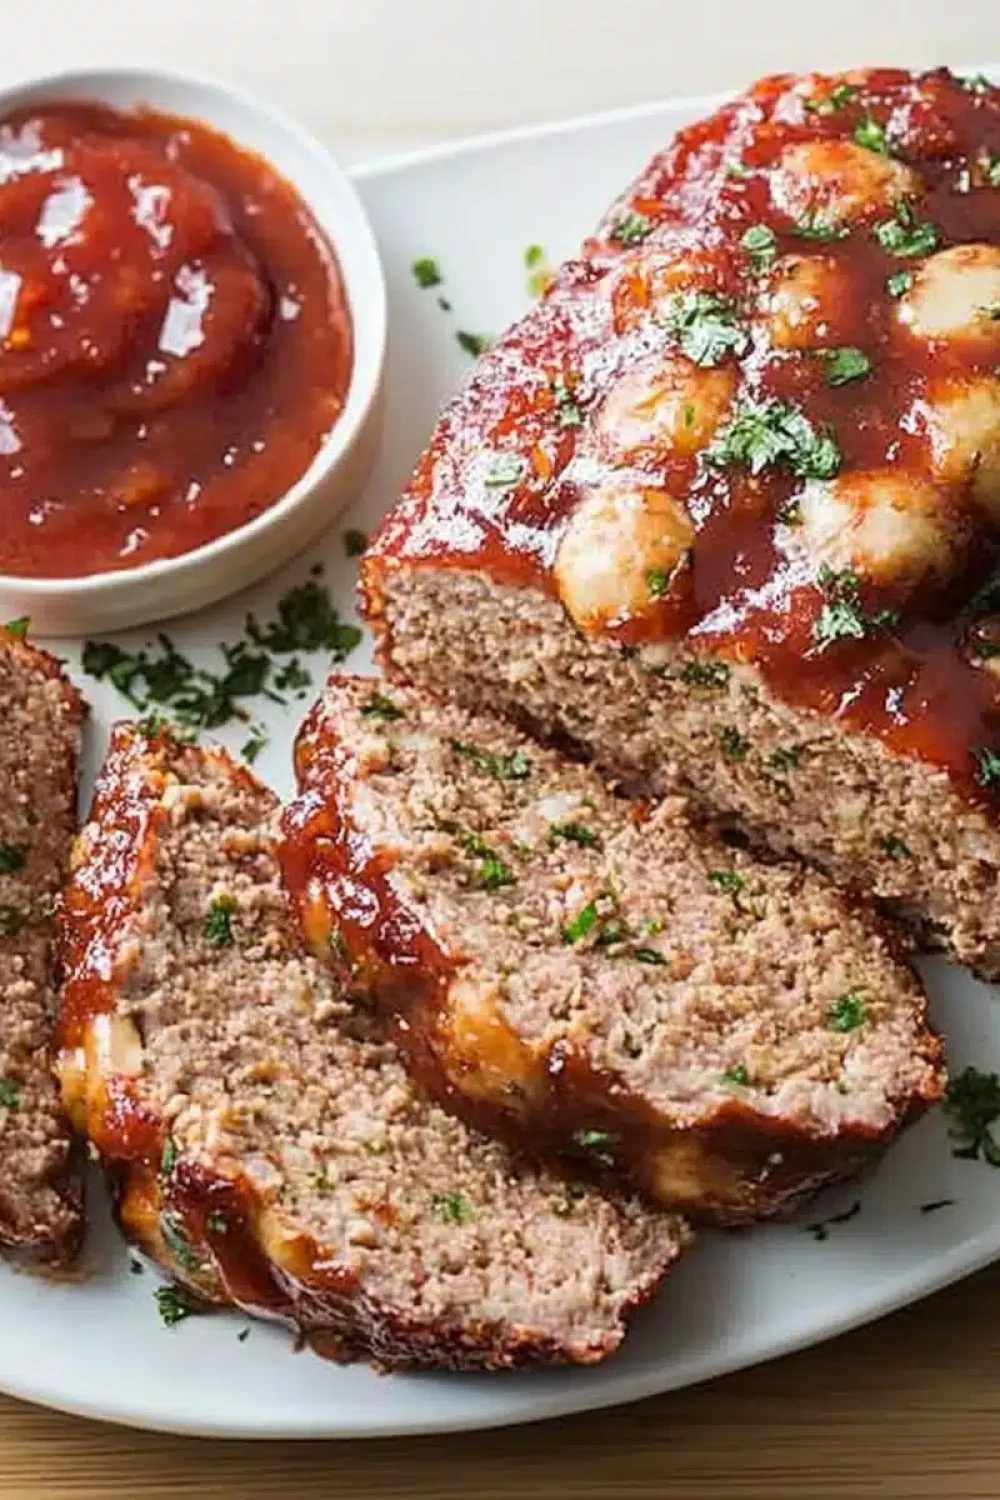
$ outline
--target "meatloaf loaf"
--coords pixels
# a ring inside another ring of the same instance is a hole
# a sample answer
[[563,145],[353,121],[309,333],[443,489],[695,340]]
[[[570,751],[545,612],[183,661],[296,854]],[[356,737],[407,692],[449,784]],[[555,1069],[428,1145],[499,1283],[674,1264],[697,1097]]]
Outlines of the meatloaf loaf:
[[735,820],[779,850],[791,849],[901,913],[925,936],[990,976],[1000,970],[1000,92],[982,79],[882,70],[841,75],[771,78],[676,137],[610,212],[578,258],[562,267],[544,300],[479,361],[466,388],[446,410],[400,506],[384,525],[364,565],[364,597],[390,674],[514,716],[654,792],[680,787],[712,814]]
[[335,676],[307,722],[296,748],[301,794],[286,810],[282,854],[289,888],[298,893],[306,938],[317,955],[347,951],[396,1027],[414,1072],[444,1105],[475,1124],[541,1153],[574,1151],[610,1169],[626,1169],[655,1199],[705,1220],[735,1224],[782,1210],[826,1182],[854,1171],[941,1093],[940,1044],[927,1030],[923,992],[877,919],[814,872],[737,853],[692,825],[680,798],[649,808],[613,797],[591,770],[542,749],[490,714],[477,715],[365,679]]
[[67,1102],[116,1178],[122,1228],[198,1296],[291,1322],[319,1352],[341,1361],[370,1357],[382,1367],[495,1368],[542,1362],[595,1362],[615,1351],[631,1311],[651,1295],[689,1236],[680,1220],[521,1162],[419,1096],[344,963],[333,973],[302,953],[274,855],[274,796],[220,750],[194,748],[119,725],[98,786],[90,820],[80,836],[60,929],[66,972],[62,1067]]
[[59,662],[6,629],[0,629],[0,1248],[21,1263],[52,1271],[68,1268],[79,1248],[83,1230],[82,1156],[74,1147],[54,1072],[55,997],[53,967],[53,911],[68,863],[76,812],[76,765],[83,713],[82,699],[62,674]]

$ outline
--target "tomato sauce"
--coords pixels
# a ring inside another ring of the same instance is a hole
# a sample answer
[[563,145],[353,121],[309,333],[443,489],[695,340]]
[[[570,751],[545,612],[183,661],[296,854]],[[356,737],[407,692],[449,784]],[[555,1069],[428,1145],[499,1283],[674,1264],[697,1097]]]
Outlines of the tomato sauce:
[[0,125],[0,572],[24,576],[72,577],[129,567],[187,552],[243,525],[273,504],[304,473],[342,410],[352,369],[352,325],[333,251],[295,190],[264,161],[200,122],[141,110],[124,113],[93,103],[67,102],[8,116]]

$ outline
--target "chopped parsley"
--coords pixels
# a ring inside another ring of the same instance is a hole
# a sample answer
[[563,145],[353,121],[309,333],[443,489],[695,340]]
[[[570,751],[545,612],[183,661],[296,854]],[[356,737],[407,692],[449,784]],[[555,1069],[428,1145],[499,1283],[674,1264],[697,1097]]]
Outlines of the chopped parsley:
[[327,588],[313,578],[304,584],[291,588],[278,601],[276,619],[262,626],[252,614],[247,617],[246,626],[247,635],[254,645],[279,654],[323,650],[331,651],[336,662],[342,662],[360,641],[362,633],[358,627],[342,623]]
[[993,87],[991,81],[982,73],[973,75],[961,77],[959,81],[962,88],[976,96],[985,96]]
[[604,1165],[611,1166],[615,1164],[615,1148],[617,1144],[616,1137],[610,1132],[597,1129],[585,1128],[574,1132],[573,1139],[578,1146]]
[[733,419],[723,428],[706,451],[706,460],[715,465],[746,464],[753,476],[772,466],[785,466],[799,478],[832,478],[838,471],[843,457],[831,430],[818,431],[801,410],[775,398],[763,400],[746,399]]
[[895,859],[910,857],[911,851],[904,841],[895,834],[891,833],[882,837],[879,842],[882,849],[888,858]]
[[519,456],[512,454],[501,454],[492,462],[485,476],[485,484],[492,488],[504,488],[515,484],[523,477],[525,468],[524,462]]
[[844,346],[820,351],[820,356],[825,361],[827,383],[831,386],[840,386],[862,378],[871,372],[872,366],[870,358],[861,349],[851,346]]
[[431,1201],[433,1210],[448,1223],[459,1225],[466,1223],[472,1216],[472,1209],[468,1199],[462,1192],[457,1190],[434,1196]]
[[26,861],[26,853],[23,847],[7,843],[0,842],[0,875],[10,875],[18,873],[23,869]]
[[814,625],[814,638],[822,645],[845,639],[860,639],[892,629],[898,622],[898,614],[889,610],[881,610],[871,614],[864,611],[860,599],[860,582],[856,573],[850,568],[835,570],[823,563],[818,574],[818,583],[826,601]]
[[479,880],[481,888],[488,890],[495,890],[515,883],[515,878],[512,870],[498,855],[492,846],[479,834],[472,832],[463,833],[453,827],[453,831],[458,832],[466,852],[480,861]]
[[632,246],[643,242],[653,230],[652,221],[644,214],[634,211],[630,211],[623,214],[612,228],[610,234],[611,238],[626,246]]
[[661,966],[667,965],[668,960],[656,950],[646,947],[637,947],[632,950],[632,957],[637,961],[648,965]]
[[166,1328],[174,1327],[192,1314],[193,1309],[179,1288],[172,1286],[162,1286],[157,1288],[154,1295],[160,1316]]
[[602,848],[601,840],[589,827],[571,820],[551,825],[550,838],[553,844],[562,841],[570,842],[582,847],[598,851]]
[[19,1105],[21,1090],[19,1085],[7,1077],[0,1077],[0,1107],[9,1110],[17,1109]]
[[850,234],[849,226],[839,225],[821,216],[817,210],[800,219],[792,232],[798,237],[825,243],[844,239]]
[[268,744],[268,736],[262,728],[255,728],[251,734],[241,747],[241,754],[248,764],[254,764],[259,756]]
[[220,1235],[228,1234],[229,1230],[229,1222],[226,1216],[222,1213],[218,1211],[212,1211],[207,1215],[206,1224],[210,1232]]
[[553,273],[548,264],[544,248],[538,244],[531,244],[524,250],[523,260],[526,273],[526,288],[530,297],[539,298],[544,294],[553,278]]
[[963,1159],[981,1159],[994,1167],[1000,1166],[1000,1145],[994,1137],[992,1128],[1000,1116],[1000,1080],[995,1072],[985,1073],[970,1065],[948,1083],[943,1107],[954,1156]]
[[173,1137],[168,1135],[165,1139],[162,1149],[160,1167],[164,1176],[170,1176],[175,1168],[179,1155],[178,1147]]
[[493,344],[493,339],[490,335],[472,333],[465,330],[458,330],[455,336],[460,348],[466,353],[473,357],[478,357],[489,350]]
[[1000,187],[1000,153],[986,153],[979,159],[979,167],[988,185],[995,187]]
[[399,720],[404,717],[403,711],[398,708],[395,703],[383,693],[376,691],[360,711],[362,718],[390,722]]
[[888,156],[892,154],[885,126],[873,118],[870,114],[866,114],[855,128],[852,138],[857,145],[881,155]]
[[823,1242],[828,1238],[830,1228],[853,1220],[861,1212],[861,1203],[858,1199],[849,1208],[826,1219],[805,1226],[806,1230],[818,1242]]
[[132,1275],[140,1275],[144,1274],[145,1268],[142,1262],[135,1258],[131,1258],[129,1264],[129,1269]]
[[191,1242],[181,1221],[172,1213],[168,1211],[160,1215],[160,1227],[163,1239],[168,1249],[180,1266],[186,1270],[196,1270],[202,1263],[202,1258]]
[[956,1200],[952,1198],[940,1198],[942,1199],[932,1200],[919,1205],[919,1212],[923,1214],[929,1214],[955,1205]]
[[990,788],[1000,785],[1000,755],[987,747],[975,747],[972,752],[977,764],[976,779],[983,788]]
[[805,747],[799,746],[785,748],[779,748],[772,751],[768,758],[768,765],[779,774],[787,774],[790,770],[799,766]]
[[22,616],[7,621],[5,627],[9,634],[20,640],[26,639],[30,629],[31,621],[29,616]]
[[867,1009],[862,990],[852,989],[839,996],[828,1009],[826,1013],[826,1023],[831,1030],[841,1033],[847,1033],[856,1029],[864,1023],[867,1018]]
[[598,903],[596,899],[587,903],[563,928],[563,940],[568,944],[574,944],[579,942],[587,936],[597,925],[599,921]]
[[237,906],[235,898],[229,895],[221,895],[214,898],[211,902],[203,924],[203,935],[210,946],[221,947],[231,945],[233,941],[232,916]]
[[912,287],[914,278],[913,273],[907,270],[900,270],[890,275],[886,281],[886,288],[890,296],[897,298],[904,296]]
[[559,423],[563,428],[579,427],[582,422],[582,411],[575,398],[574,392],[576,383],[566,376],[561,375],[554,378],[550,384]]
[[422,289],[429,289],[441,284],[443,280],[438,264],[432,257],[421,257],[412,263],[411,270],[418,287]]
[[750,741],[733,726],[727,725],[720,728],[717,733],[724,755],[731,760],[744,760],[750,748]]
[[752,176],[752,169],[747,166],[741,161],[736,160],[727,163],[725,171],[728,178],[736,180],[744,180]]
[[909,202],[904,201],[899,204],[894,218],[886,220],[875,226],[874,235],[887,253],[906,258],[924,256],[935,250],[940,242],[940,234],[935,225],[929,221],[918,218],[915,210]]
[[343,538],[345,554],[349,559],[360,557],[368,547],[368,536],[363,530],[351,528],[344,532]]
[[519,749],[509,754],[505,754],[488,751],[475,744],[453,740],[450,745],[454,753],[468,760],[477,769],[502,781],[523,781],[529,777],[531,768],[530,760],[523,750]]
[[740,897],[745,887],[745,879],[738,872],[730,870],[721,870],[708,873],[709,883],[717,888],[720,892],[730,895],[738,907],[740,901]]
[[721,689],[727,686],[730,678],[730,667],[724,662],[706,660],[696,661],[686,663],[681,673],[681,679],[686,685],[703,688]]
[[844,83],[835,86],[828,94],[818,99],[803,99],[803,107],[807,112],[823,115],[831,114],[841,109],[854,100],[859,91],[857,86]]
[[671,298],[665,316],[665,324],[675,336],[683,352],[697,365],[707,367],[717,365],[730,353],[742,356],[750,346],[749,332],[737,321],[737,305],[732,299],[705,292],[683,292]]
[[12,936],[21,931],[28,921],[27,914],[15,907],[8,905],[0,905],[0,936]]
[[307,1175],[307,1179],[311,1185],[320,1196],[327,1196],[333,1191],[334,1183],[329,1174],[328,1166],[324,1163],[318,1168],[311,1169]]
[[668,594],[673,573],[663,569],[657,568],[646,569],[645,577],[647,588],[651,597],[655,599],[662,599]]
[[750,1076],[747,1067],[742,1063],[734,1066],[726,1070],[722,1075],[724,1081],[743,1087],[749,1086],[750,1080]]
[[777,255],[775,231],[765,224],[757,224],[749,227],[741,237],[740,244],[748,253],[756,270],[764,272],[770,269]]

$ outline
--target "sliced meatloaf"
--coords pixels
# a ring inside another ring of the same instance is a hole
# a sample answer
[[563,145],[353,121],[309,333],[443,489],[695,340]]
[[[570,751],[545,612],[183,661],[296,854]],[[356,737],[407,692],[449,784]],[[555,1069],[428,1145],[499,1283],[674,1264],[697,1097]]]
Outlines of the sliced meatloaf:
[[656,794],[674,787],[778,849],[791,849],[901,914],[924,936],[990,976],[1000,973],[1000,174],[1000,90],[947,73],[874,72],[770,79],[680,135],[656,157],[536,308],[489,351],[443,416],[399,509],[387,520],[363,564],[366,606],[390,674],[514,716]]
[[54,1072],[55,997],[53,967],[53,911],[68,863],[76,812],[76,763],[83,716],[82,698],[63,676],[59,662],[8,630],[0,628],[0,1247],[19,1262],[51,1270],[65,1269],[77,1254],[82,1236],[82,1158],[73,1145]]
[[382,1367],[499,1368],[539,1362],[598,1362],[619,1346],[630,1312],[651,1295],[688,1238],[680,1220],[529,1166],[418,1095],[345,962],[332,971],[304,954],[275,860],[274,796],[220,750],[195,748],[119,725],[78,847],[60,930],[65,969],[62,1070],[67,1103],[114,1174],[122,1229],[198,1296],[290,1322],[323,1354],[344,1361],[369,1357]]
[[540,748],[502,722],[366,679],[335,676],[307,722],[296,749],[301,792],[285,813],[283,859],[313,952],[349,951],[396,1027],[413,1069],[445,1105],[473,1123],[539,1151],[574,1151],[610,1167],[625,1168],[654,1198],[703,1219],[736,1224],[784,1209],[826,1182],[854,1171],[942,1092],[941,1048],[927,1028],[922,987],[876,918],[813,871],[754,859],[694,827],[680,798],[650,808],[614,797],[591,770]]

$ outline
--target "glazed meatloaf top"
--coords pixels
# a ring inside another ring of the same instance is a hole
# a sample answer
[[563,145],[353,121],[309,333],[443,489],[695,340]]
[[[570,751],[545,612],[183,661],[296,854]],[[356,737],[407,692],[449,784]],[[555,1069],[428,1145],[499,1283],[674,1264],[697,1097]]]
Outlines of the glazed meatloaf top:
[[122,1227],[199,1295],[295,1322],[319,1351],[342,1360],[368,1356],[384,1367],[495,1368],[539,1362],[594,1362],[618,1347],[629,1312],[650,1296],[688,1238],[681,1221],[528,1165],[427,1102],[415,1089],[344,962],[334,972],[302,953],[274,855],[273,795],[220,750],[194,748],[119,725],[78,847],[61,927],[66,981],[63,1026],[63,1079],[70,1108],[118,1179]]
[[679,798],[649,808],[616,799],[590,770],[543,749],[488,714],[477,716],[368,679],[334,676],[302,732],[296,752],[301,794],[286,810],[283,860],[312,951],[327,955],[344,944],[390,1015],[418,1074],[449,1109],[538,1150],[571,1150],[631,1172],[657,1199],[707,1219],[732,1223],[775,1212],[826,1181],[850,1171],[941,1092],[940,1048],[927,1029],[923,991],[877,920],[820,876],[791,865],[761,862],[693,826]]
[[479,361],[466,388],[446,410],[399,509],[386,522],[364,567],[368,615],[382,622],[391,574],[403,568],[459,567],[556,595],[579,631],[655,657],[657,643],[682,637],[695,649],[759,667],[773,691],[945,770],[967,795],[994,809],[1000,778],[997,665],[1000,587],[993,584],[1000,516],[1000,92],[981,79],[884,69],[836,76],[774,77],[678,135],[612,209],[578,258],[563,266],[542,302]]
[[62,675],[59,662],[4,628],[0,632],[0,1247],[20,1261],[51,1269],[64,1269],[77,1253],[82,1235],[82,1175],[53,1071],[54,994],[52,964],[52,914],[67,868],[76,812],[76,759],[83,715],[82,698]]

